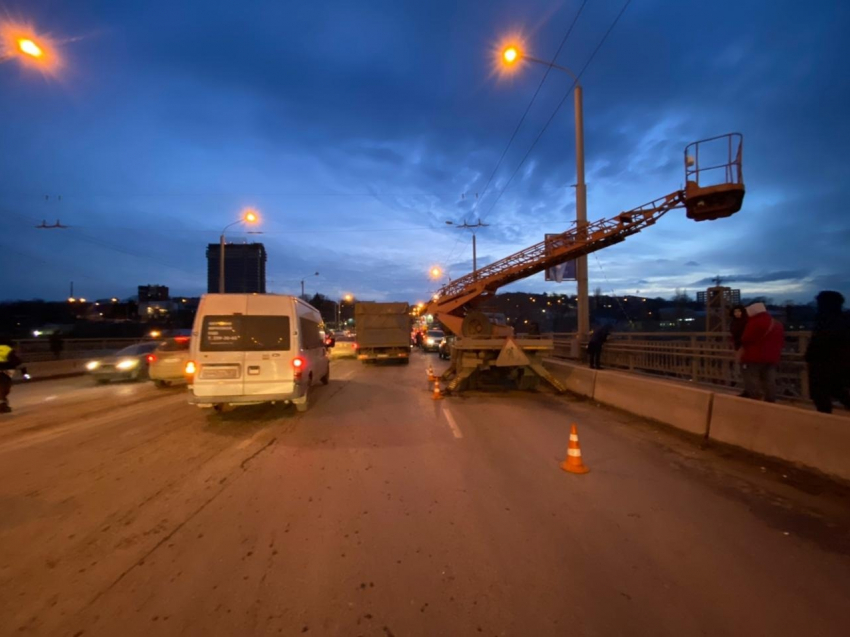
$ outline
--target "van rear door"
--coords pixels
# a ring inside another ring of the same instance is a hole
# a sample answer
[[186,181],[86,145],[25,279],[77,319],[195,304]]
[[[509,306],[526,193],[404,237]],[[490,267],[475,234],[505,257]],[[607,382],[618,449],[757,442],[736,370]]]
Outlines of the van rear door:
[[293,333],[297,325],[297,320],[294,315],[294,303],[290,298],[271,295],[257,295],[247,297],[247,304],[245,354],[244,396],[260,396],[294,392],[294,372],[291,361],[298,354],[295,337]]
[[241,395],[243,391],[244,353],[242,349],[244,340],[244,327],[243,322],[246,305],[246,297],[242,295],[218,295],[205,298],[199,311],[201,315],[200,328],[192,348],[196,353],[196,362],[199,367],[194,382],[194,393],[198,396],[213,398]]

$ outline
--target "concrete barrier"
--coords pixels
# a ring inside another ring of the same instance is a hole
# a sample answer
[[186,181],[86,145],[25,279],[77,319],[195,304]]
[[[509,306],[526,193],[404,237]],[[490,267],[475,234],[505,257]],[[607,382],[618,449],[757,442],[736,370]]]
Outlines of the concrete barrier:
[[783,405],[773,404],[720,394],[715,394],[710,424],[710,439],[740,447],[758,453],[778,458],[850,481],[850,418],[826,414]]
[[551,374],[561,381],[569,391],[587,397],[592,397],[593,395],[597,371],[592,369],[567,362],[551,359],[547,359],[544,364]]
[[606,371],[597,372],[593,397],[596,401],[648,418],[664,423],[685,431],[703,436],[707,435],[713,392],[693,388],[680,384],[653,380],[630,374]]
[[[60,360],[37,362],[25,363],[24,366],[32,378],[29,382],[54,378],[58,378],[82,374],[86,373],[85,365],[89,359],[69,359],[67,360]],[[20,382],[20,377],[16,374],[15,381]]]

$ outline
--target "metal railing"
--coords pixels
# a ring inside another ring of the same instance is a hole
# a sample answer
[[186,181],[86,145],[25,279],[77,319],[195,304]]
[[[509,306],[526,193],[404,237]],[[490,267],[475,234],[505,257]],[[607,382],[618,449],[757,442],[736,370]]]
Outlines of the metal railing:
[[[743,385],[728,335],[715,333],[638,333],[613,333],[603,348],[602,366],[686,380],[702,384],[740,389]],[[808,400],[809,394],[807,371],[804,356],[811,332],[786,332],[785,347],[777,372],[778,395],[788,400]],[[557,333],[552,335],[555,343],[554,357],[576,360],[586,360],[586,350],[577,347],[575,333]]]
[[63,349],[58,357],[51,350],[49,339],[45,338],[38,339],[22,339],[13,342],[17,353],[26,362],[36,362],[54,360],[63,360],[83,358],[90,356],[102,355],[109,352],[116,351],[134,344],[155,340],[148,338],[93,338],[63,339]]

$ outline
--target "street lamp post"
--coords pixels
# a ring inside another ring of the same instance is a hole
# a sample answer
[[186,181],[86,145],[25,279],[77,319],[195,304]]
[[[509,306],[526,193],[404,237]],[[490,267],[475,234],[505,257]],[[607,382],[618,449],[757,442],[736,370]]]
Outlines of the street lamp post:
[[340,329],[341,321],[341,305],[344,301],[349,303],[353,300],[353,296],[350,294],[345,294],[341,300],[337,301],[333,301],[336,306],[336,319],[337,329]]
[[227,225],[222,231],[220,237],[219,268],[219,293],[223,295],[226,291],[225,280],[225,234],[227,229],[235,225],[243,223],[252,224],[258,222],[258,214],[253,209],[246,209],[241,218]]
[[[586,232],[587,222],[587,205],[585,175],[583,110],[583,91],[577,75],[569,68],[555,64],[527,55],[514,45],[503,50],[502,57],[505,64],[512,65],[524,59],[566,73],[573,79],[575,84],[574,95],[576,160],[576,218],[577,230],[580,237]],[[590,329],[588,288],[587,255],[576,258],[577,302],[577,329],[580,341],[586,339]]]
[[303,298],[305,295],[305,280],[311,276],[319,276],[319,272],[318,271],[311,275],[306,275],[300,280],[301,286],[301,297]]

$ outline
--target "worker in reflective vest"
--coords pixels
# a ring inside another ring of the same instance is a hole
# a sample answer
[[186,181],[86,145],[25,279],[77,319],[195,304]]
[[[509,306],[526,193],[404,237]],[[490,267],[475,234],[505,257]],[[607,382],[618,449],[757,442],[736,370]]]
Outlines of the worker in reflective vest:
[[4,338],[0,340],[0,413],[7,413],[11,412],[11,408],[8,403],[8,397],[11,390],[12,382],[12,373],[22,362],[14,350],[10,341]]

